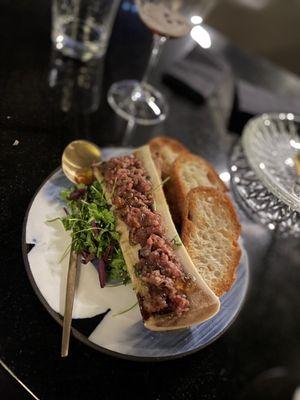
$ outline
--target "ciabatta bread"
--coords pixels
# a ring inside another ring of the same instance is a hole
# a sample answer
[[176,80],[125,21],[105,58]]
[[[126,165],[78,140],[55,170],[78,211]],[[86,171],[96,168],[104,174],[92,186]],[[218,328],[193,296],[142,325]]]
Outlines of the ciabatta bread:
[[162,179],[169,177],[172,166],[175,160],[180,154],[184,153],[188,153],[188,150],[178,141],[174,139],[164,136],[160,136],[150,140],[149,144],[152,156],[158,170],[161,174]]
[[149,143],[150,148],[152,157],[154,161],[158,171],[163,181],[165,181],[163,188],[174,224],[178,226],[181,222],[181,218],[180,211],[178,210],[176,198],[173,193],[174,192],[173,183],[170,178],[171,172],[172,167],[176,159],[182,154],[189,154],[188,150],[178,141],[168,137],[160,136],[151,140]]
[[230,289],[235,279],[236,274],[236,270],[239,264],[241,252],[238,242],[240,231],[240,225],[234,208],[227,195],[216,189],[210,188],[198,187],[190,191],[186,199],[183,215],[182,240],[192,260],[202,277],[217,296],[220,296]]
[[227,188],[214,169],[207,161],[200,157],[186,152],[177,157],[171,168],[170,177],[170,182],[168,188],[169,194],[166,199],[171,201],[171,207],[177,223],[179,223],[184,209],[186,197],[191,190],[197,187],[213,187],[223,192],[227,191]]

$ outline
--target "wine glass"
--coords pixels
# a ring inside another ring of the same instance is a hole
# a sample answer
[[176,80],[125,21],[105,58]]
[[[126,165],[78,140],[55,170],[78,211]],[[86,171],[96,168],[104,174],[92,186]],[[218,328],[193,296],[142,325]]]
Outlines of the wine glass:
[[201,23],[215,3],[215,0],[136,0],[138,10],[140,17],[145,24],[153,33],[153,45],[151,55],[145,72],[141,81],[131,80],[125,80],[113,84],[109,90],[108,95],[108,102],[115,112],[120,116],[133,123],[137,123],[143,125],[152,125],[161,122],[166,118],[168,110],[168,106],[163,96],[158,90],[148,83],[148,79],[150,74],[157,62],[163,46],[169,38],[175,39],[187,35],[194,24]]

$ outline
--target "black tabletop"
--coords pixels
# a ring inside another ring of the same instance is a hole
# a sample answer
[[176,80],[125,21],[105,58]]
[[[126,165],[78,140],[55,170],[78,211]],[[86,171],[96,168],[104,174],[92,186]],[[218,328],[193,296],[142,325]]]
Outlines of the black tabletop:
[[[41,399],[120,399],[125,397],[151,399],[217,399],[290,398],[300,380],[300,288],[299,240],[279,238],[261,226],[253,222],[240,210],[244,242],[250,258],[250,285],[247,298],[239,317],[226,333],[214,343],[197,353],[181,359],[160,363],[138,363],[112,358],[87,347],[75,339],[71,340],[70,356],[66,359],[60,359],[61,328],[46,311],[32,290],[25,271],[21,248],[21,234],[24,215],[31,198],[39,185],[59,164],[62,151],[68,142],[76,138],[87,138],[102,146],[122,144],[126,122],[116,117],[106,102],[106,93],[111,83],[124,78],[141,78],[151,46],[151,35],[142,24],[133,8],[120,7],[106,57],[97,74],[97,79],[102,78],[101,90],[85,97],[71,84],[80,74],[86,76],[86,67],[72,61],[64,60],[51,49],[50,36],[50,2],[28,1],[2,1],[0,7],[0,84],[1,182],[1,229],[2,259],[0,273],[0,356],[9,369]],[[164,93],[170,105],[170,115],[163,124],[153,127],[136,127],[127,139],[129,145],[138,145],[160,133],[178,138],[194,152],[204,156],[213,163],[219,172],[227,170],[228,157],[233,144],[239,137],[237,133],[227,131],[230,121],[240,121],[241,115],[233,106],[235,82],[239,78],[270,90],[275,94],[294,95],[300,94],[300,79],[237,49],[216,32],[209,30],[212,42],[211,54],[224,60],[231,66],[232,73],[222,80],[211,97],[201,102],[196,102],[164,83],[160,75],[168,66],[198,45],[188,38],[171,41],[167,44],[153,81]],[[0,380],[0,392],[5,393],[5,384],[10,385],[4,373]],[[17,389],[14,398],[26,398]],[[101,95],[100,106],[96,109],[97,98]]]

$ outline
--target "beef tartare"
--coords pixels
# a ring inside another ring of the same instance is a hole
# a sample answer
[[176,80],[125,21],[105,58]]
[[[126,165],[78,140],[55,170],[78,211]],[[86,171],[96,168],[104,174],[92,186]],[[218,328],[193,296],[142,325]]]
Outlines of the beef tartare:
[[142,294],[138,294],[141,311],[145,320],[151,316],[157,314],[161,315],[171,313],[179,317],[190,309],[190,302],[187,295],[187,289],[192,279],[185,273],[181,264],[176,255],[172,238],[166,237],[160,214],[155,209],[153,194],[154,189],[147,173],[140,160],[135,155],[114,158],[101,164],[101,172],[106,186],[111,195],[111,201],[119,218],[128,226],[130,245],[140,245],[138,256],[139,260],[135,266],[135,272],[145,288]]

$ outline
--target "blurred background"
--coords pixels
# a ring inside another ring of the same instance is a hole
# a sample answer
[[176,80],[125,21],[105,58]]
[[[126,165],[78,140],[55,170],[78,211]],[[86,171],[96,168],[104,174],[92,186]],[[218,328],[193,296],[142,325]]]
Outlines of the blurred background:
[[217,7],[211,13],[207,19],[207,24],[221,31],[237,45],[244,49],[256,54],[260,55],[281,66],[299,75],[300,75],[300,60],[299,56],[300,48],[300,0],[219,0]]

